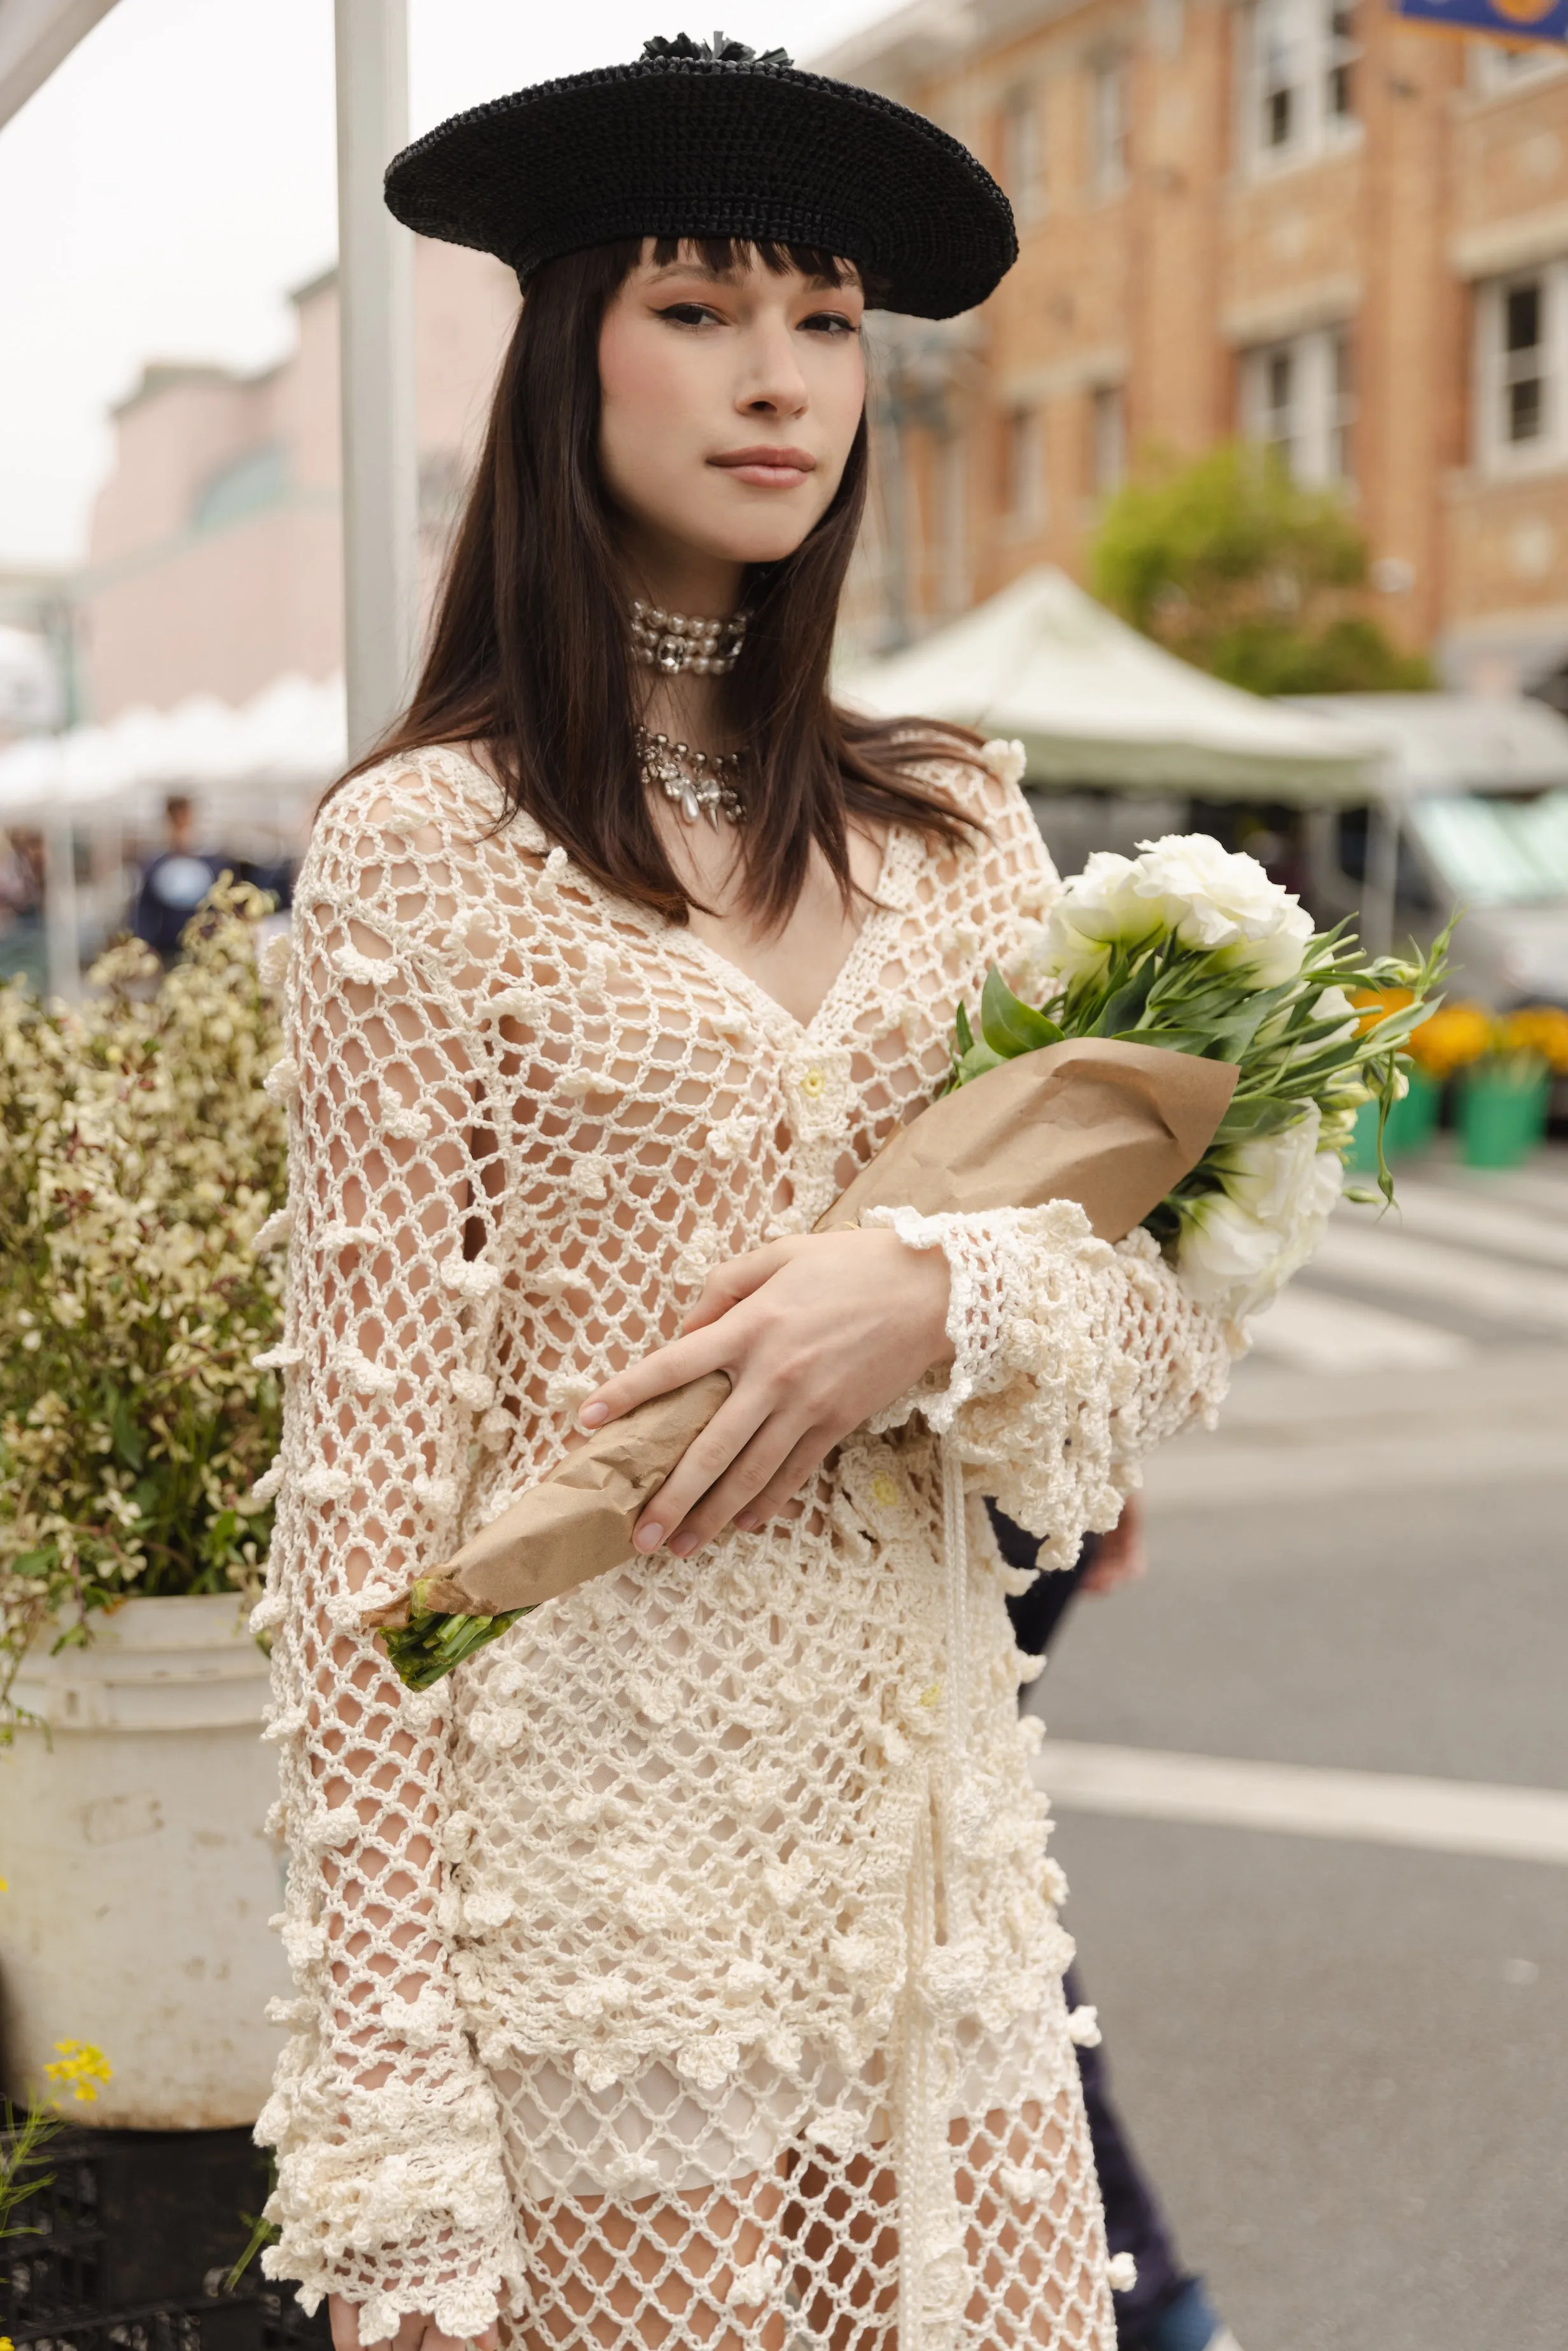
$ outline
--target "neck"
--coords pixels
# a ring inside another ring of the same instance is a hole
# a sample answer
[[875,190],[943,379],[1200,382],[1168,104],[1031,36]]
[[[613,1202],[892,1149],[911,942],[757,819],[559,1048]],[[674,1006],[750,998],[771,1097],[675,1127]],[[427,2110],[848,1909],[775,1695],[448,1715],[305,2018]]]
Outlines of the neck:
[[[722,619],[732,615],[741,605],[745,566],[693,549],[633,543],[625,546],[626,570],[632,595],[651,608],[695,619]],[[720,698],[722,680],[686,670],[671,676],[639,667],[635,674],[641,723],[649,729],[707,750],[721,751],[732,747],[723,737]]]

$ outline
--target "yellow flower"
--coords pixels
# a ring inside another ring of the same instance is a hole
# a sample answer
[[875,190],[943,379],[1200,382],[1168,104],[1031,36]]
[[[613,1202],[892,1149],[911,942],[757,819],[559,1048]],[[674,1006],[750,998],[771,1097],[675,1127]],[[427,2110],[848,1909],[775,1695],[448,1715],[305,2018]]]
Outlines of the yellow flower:
[[1483,1006],[1462,1002],[1444,1006],[1413,1030],[1406,1048],[1416,1065],[1439,1082],[1458,1070],[1497,1050],[1497,1027],[1491,1014]]
[[1505,1016],[1500,1025],[1504,1050],[1514,1053],[1540,1058],[1556,1074],[1568,1074],[1568,1010],[1550,1006],[1523,1007]]
[[113,2069],[96,2045],[69,2039],[54,2043],[59,2057],[44,2067],[45,2075],[64,2090],[68,2085],[78,2102],[90,2103],[96,2101],[99,2084],[106,2084],[113,2078]]

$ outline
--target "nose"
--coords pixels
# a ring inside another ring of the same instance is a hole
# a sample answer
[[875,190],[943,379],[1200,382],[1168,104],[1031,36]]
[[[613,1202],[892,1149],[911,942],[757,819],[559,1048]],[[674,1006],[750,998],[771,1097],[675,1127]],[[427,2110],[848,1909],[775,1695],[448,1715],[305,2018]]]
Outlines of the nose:
[[739,413],[757,416],[792,417],[801,414],[809,404],[809,392],[788,319],[776,315],[754,319],[744,340],[745,359],[735,402]]

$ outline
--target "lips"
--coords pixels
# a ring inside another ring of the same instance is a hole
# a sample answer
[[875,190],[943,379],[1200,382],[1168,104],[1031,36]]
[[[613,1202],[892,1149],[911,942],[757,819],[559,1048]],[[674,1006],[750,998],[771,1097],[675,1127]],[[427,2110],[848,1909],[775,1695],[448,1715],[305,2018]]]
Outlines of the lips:
[[711,465],[757,486],[770,488],[796,487],[816,466],[817,461],[810,453],[799,448],[758,444],[708,460]]

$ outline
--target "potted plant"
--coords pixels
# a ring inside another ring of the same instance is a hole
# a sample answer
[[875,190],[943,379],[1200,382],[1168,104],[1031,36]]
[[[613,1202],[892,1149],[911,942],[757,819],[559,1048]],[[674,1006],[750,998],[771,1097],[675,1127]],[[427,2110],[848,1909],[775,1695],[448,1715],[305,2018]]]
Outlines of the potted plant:
[[278,1906],[277,1863],[264,1829],[276,1771],[258,1737],[267,1667],[244,1620],[265,1562],[271,1512],[252,1491],[277,1447],[280,1403],[275,1374],[254,1361],[277,1341],[282,1265],[254,1247],[285,1195],[285,1121],[262,1086],[282,1039],[254,949],[267,899],[225,883],[191,925],[183,958],[166,977],[139,944],[118,945],[96,966],[84,1006],[41,1005],[18,986],[0,991],[0,1804],[5,1823],[0,1961],[11,2094],[38,2082],[68,2033],[117,2052],[94,2122],[177,2129],[251,2121],[265,2095],[277,2037],[263,2011],[286,1974],[266,1921]]
[[1486,1048],[1466,1068],[1459,1100],[1458,1124],[1465,1164],[1477,1168],[1506,1168],[1521,1165],[1544,1138],[1553,1072],[1568,1072],[1568,1014],[1551,1007],[1524,1007],[1491,1019]]

